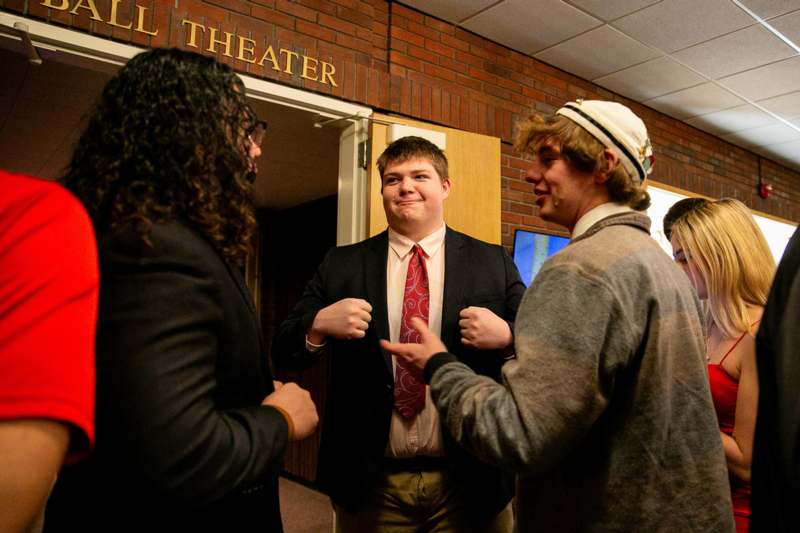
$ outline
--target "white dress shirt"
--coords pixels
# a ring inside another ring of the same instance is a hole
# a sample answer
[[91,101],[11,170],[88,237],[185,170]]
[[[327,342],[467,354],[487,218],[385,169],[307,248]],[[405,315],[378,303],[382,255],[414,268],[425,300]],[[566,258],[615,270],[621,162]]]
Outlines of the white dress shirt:
[[[443,223],[441,228],[416,243],[394,231],[390,228],[388,232],[389,244],[387,263],[387,310],[391,343],[399,341],[405,286],[411,248],[417,243],[424,253],[429,285],[429,309],[428,326],[435,335],[441,336],[445,258],[444,247],[446,227]],[[386,452],[389,457],[404,458],[419,455],[440,456],[444,454],[438,413],[431,399],[429,387],[425,386],[426,399],[424,409],[411,419],[405,419],[393,408],[389,440]],[[397,361],[393,356],[393,368],[396,372]]]

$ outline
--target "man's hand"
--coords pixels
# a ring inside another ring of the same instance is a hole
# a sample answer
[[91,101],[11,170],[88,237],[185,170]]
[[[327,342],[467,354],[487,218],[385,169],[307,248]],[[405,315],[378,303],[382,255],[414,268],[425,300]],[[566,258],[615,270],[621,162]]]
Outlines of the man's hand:
[[448,351],[446,347],[438,337],[429,330],[425,322],[417,317],[411,318],[411,325],[420,335],[421,343],[391,343],[385,340],[381,340],[380,344],[383,349],[391,353],[421,370],[424,368],[428,360],[435,354]]
[[467,307],[461,311],[459,324],[461,332],[461,340],[464,345],[472,348],[484,350],[495,349],[503,349],[513,342],[513,335],[507,322],[488,309],[481,307]]
[[327,336],[341,339],[359,339],[365,336],[371,317],[372,306],[365,300],[356,298],[345,298],[320,310],[317,314],[308,333],[308,341],[314,344],[322,344]]
[[301,440],[309,436],[315,431],[319,420],[316,407],[307,390],[300,388],[297,384],[292,382],[284,384],[274,380],[275,391],[263,399],[262,404],[276,407],[292,420],[290,425],[293,430],[290,436],[291,441]]

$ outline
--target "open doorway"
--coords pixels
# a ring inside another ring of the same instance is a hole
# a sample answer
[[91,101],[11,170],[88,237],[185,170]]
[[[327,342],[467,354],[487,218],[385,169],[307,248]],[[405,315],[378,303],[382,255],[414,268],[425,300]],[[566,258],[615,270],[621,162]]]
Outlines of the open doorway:
[[0,85],[0,168],[48,179],[58,179],[68,163],[74,146],[84,126],[84,116],[97,98],[103,87],[116,71],[118,66],[45,50],[40,51],[43,61],[42,65],[33,65],[17,50],[19,43],[8,39],[0,39],[0,62],[3,66],[3,81]]
[[[267,121],[268,127],[258,168],[256,183],[256,198],[260,248],[254,258],[259,264],[250,263],[249,273],[258,273],[258,280],[248,275],[250,287],[257,287],[256,291],[265,340],[269,347],[280,324],[300,297],[305,286],[328,250],[337,244],[337,221],[341,130],[337,127],[315,128],[318,118],[315,113],[267,102],[250,100],[259,117]],[[307,483],[314,484],[320,431],[309,438],[291,444],[283,464],[287,472]],[[324,412],[328,375],[328,360],[324,358],[306,372],[276,371],[276,379],[296,382],[310,392],[320,412]]]

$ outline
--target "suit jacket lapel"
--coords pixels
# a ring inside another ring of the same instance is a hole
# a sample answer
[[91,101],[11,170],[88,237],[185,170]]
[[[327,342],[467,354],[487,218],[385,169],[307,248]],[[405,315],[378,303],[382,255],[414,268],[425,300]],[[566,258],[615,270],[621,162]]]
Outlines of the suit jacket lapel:
[[[386,273],[388,254],[388,232],[384,231],[370,241],[365,262],[366,288],[366,299],[372,306],[372,325],[377,339],[389,339],[389,331],[386,287],[387,283]],[[381,350],[390,376],[393,374],[391,355]]]
[[464,241],[460,234],[448,227],[445,236],[445,268],[441,332],[441,339],[451,352],[460,341],[458,322],[460,312],[464,302],[463,289],[466,285],[466,273],[468,268],[463,248]]

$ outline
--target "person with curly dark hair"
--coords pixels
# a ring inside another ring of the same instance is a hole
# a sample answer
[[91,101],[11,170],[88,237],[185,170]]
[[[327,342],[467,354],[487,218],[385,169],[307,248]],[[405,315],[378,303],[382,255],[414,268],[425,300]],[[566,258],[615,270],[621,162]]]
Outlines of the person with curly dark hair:
[[261,154],[256,137],[263,128],[246,102],[244,85],[231,69],[210,58],[179,50],[155,49],[134,57],[106,86],[62,180],[87,208],[98,238],[101,280],[97,341],[96,450],[85,463],[65,470],[56,486],[46,513],[45,529],[112,530],[282,530],[278,501],[278,476],[288,441],[307,437],[317,426],[317,412],[308,392],[291,383],[273,382],[258,317],[239,268],[249,251],[255,223],[251,189],[256,157]]

